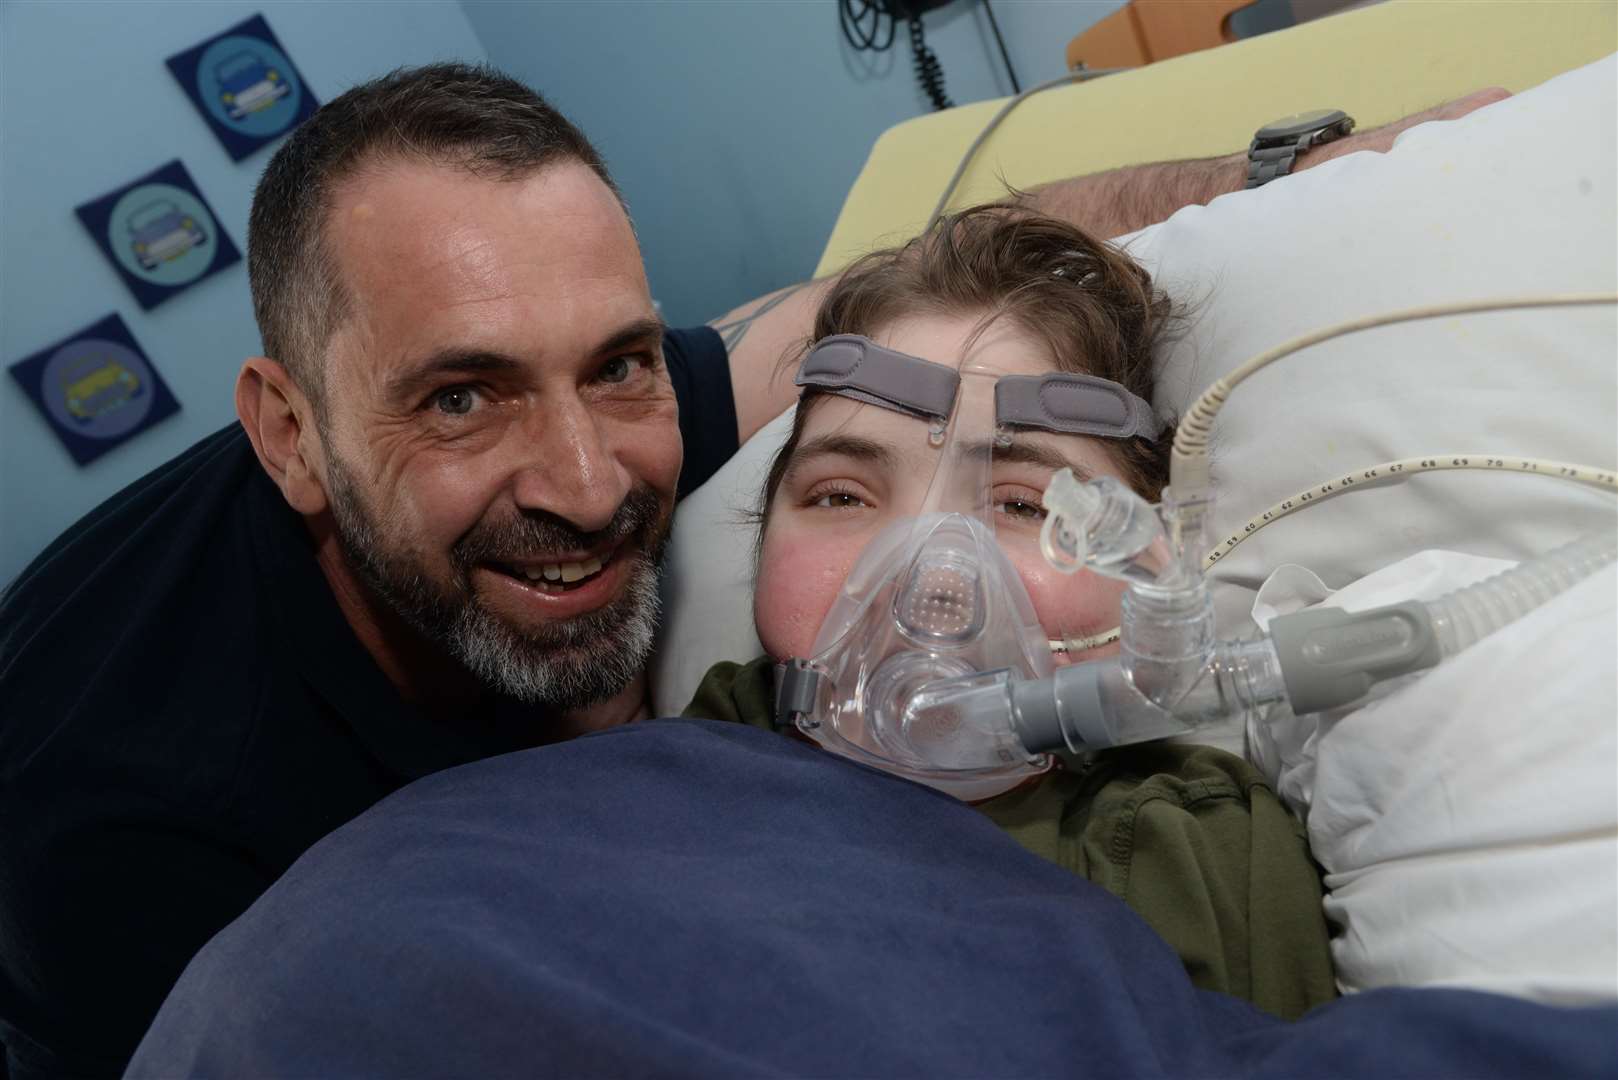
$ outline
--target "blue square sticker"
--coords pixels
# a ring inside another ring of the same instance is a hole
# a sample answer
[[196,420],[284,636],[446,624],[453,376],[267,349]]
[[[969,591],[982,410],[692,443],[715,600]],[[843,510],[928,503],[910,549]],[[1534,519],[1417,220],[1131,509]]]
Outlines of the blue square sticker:
[[261,14],[256,15],[165,61],[183,89],[233,160],[240,161],[312,115],[320,105]]
[[133,436],[179,410],[179,404],[119,315],[115,313],[10,366],[10,370],[77,463],[84,466]]
[[144,309],[148,310],[201,279],[240,261],[239,253],[180,161],[176,159],[156,170],[75,209],[79,217]]

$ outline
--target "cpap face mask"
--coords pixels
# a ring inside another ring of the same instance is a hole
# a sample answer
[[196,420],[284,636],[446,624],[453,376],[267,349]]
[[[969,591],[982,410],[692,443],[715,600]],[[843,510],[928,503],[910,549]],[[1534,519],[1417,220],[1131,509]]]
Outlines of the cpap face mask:
[[1028,475],[1019,485],[1041,492],[1049,475],[1074,460],[1080,437],[1152,437],[1162,429],[1147,403],[1113,382],[1079,374],[1016,375],[974,363],[956,369],[884,348],[863,337],[837,334],[818,343],[801,366],[795,382],[901,414],[914,421],[915,450],[937,461],[919,512],[890,524],[863,549],[820,628],[808,658],[792,658],[778,669],[776,722],[790,724],[827,749],[970,801],[994,796],[1049,768],[1049,756],[1028,753],[1009,731],[999,734],[960,724],[950,710],[925,707],[924,689],[945,679],[955,686],[1046,678],[1052,673],[1051,642],[1011,556],[1039,560],[1040,522],[995,524],[996,469],[1020,468]]

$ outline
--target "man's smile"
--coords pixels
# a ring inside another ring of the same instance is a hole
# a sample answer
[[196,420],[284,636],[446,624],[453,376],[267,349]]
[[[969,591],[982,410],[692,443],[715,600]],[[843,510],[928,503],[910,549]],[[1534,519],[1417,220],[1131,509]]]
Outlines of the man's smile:
[[578,554],[548,559],[530,559],[490,562],[488,566],[515,579],[519,582],[549,593],[571,591],[591,581],[611,564],[618,551],[617,546],[604,552]]
[[547,561],[526,561],[519,563],[480,563],[471,570],[471,586],[491,613],[516,626],[567,619],[599,610],[621,595],[638,562],[622,544],[602,555],[579,560]]

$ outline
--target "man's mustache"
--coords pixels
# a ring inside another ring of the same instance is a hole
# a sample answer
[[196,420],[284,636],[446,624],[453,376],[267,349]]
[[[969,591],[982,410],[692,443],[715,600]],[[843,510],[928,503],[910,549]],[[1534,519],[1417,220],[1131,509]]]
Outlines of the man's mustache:
[[605,528],[595,531],[579,530],[557,515],[542,511],[521,512],[494,520],[482,520],[452,548],[452,557],[463,572],[479,564],[533,561],[560,554],[615,547],[634,536],[640,538],[643,547],[650,548],[658,535],[663,516],[663,504],[656,494],[647,487],[637,487],[628,494]]

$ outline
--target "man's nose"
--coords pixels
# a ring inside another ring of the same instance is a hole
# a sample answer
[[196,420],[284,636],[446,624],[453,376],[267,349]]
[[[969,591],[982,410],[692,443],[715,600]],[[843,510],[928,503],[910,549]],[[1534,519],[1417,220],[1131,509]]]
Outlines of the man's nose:
[[542,510],[572,523],[579,531],[592,532],[606,528],[632,488],[632,479],[618,458],[616,435],[578,398],[559,400],[552,398],[527,406],[523,421],[511,435],[518,440],[519,465],[514,478],[514,499],[521,510]]

